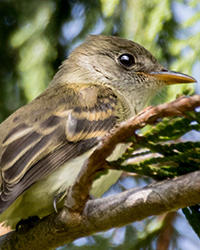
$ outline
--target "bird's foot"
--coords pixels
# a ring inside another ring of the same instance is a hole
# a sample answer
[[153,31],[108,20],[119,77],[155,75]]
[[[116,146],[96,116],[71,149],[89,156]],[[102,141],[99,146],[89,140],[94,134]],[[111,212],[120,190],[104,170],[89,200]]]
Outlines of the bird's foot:
[[67,192],[65,191],[64,191],[60,193],[55,196],[53,200],[53,206],[56,213],[58,213],[58,203],[65,197]]

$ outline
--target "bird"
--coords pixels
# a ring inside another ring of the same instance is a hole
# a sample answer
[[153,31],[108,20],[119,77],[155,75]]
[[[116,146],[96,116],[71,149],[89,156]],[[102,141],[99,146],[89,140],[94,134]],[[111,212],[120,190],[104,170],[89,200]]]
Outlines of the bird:
[[[61,66],[46,90],[32,101],[16,111],[0,124],[0,221],[14,229],[20,220],[36,215],[41,218],[54,211],[53,202],[54,198],[72,185],[84,162],[92,153],[103,136],[115,126],[140,112],[154,95],[167,85],[179,83],[190,83],[197,82],[194,78],[182,73],[171,71],[164,68],[150,52],[138,43],[115,36],[89,35],[82,44],[75,48]],[[91,194],[96,197],[100,197],[113,184],[117,181],[122,172],[115,170],[110,170],[108,174],[102,176],[93,183]],[[126,149],[127,144],[119,144],[110,156],[109,160],[117,159]]]

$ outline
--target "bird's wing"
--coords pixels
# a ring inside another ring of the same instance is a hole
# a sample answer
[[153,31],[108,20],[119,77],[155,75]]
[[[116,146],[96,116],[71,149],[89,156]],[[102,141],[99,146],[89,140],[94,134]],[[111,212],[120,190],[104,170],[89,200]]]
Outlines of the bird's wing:
[[[15,201],[14,200],[32,185],[63,165],[68,161],[82,154],[97,144],[98,138],[103,136],[107,132],[114,126],[116,122],[117,98],[111,89],[100,85],[90,86],[78,86],[70,85],[67,90],[63,86],[63,89],[55,87],[55,91],[47,91],[37,98],[25,108],[23,108],[12,115],[0,128],[2,132],[5,128],[9,128],[2,141],[1,150],[1,163],[0,161],[1,177],[0,214]],[[43,105],[43,116],[41,113],[41,105]],[[50,104],[47,104],[47,100],[51,100]],[[16,123],[15,127],[9,124]],[[60,95],[56,100],[55,95]]]

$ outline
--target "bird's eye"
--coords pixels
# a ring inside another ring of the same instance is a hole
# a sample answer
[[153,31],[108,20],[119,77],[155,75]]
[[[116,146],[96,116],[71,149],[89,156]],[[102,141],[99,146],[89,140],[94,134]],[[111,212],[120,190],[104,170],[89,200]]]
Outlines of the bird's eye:
[[133,55],[129,54],[123,54],[119,56],[119,61],[122,65],[126,67],[130,67],[134,65],[135,63],[135,61]]

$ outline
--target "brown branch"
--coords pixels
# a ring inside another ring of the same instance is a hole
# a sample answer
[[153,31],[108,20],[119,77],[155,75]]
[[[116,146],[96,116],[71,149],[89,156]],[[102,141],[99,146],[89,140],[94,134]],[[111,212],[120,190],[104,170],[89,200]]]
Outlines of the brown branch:
[[70,213],[66,207],[58,214],[55,213],[36,222],[33,228],[24,230],[19,230],[19,232],[12,232],[0,238],[0,250],[22,250],[43,250],[52,249],[70,242],[78,238],[94,234],[98,232],[107,230],[113,227],[120,227],[138,220],[142,220],[148,216],[157,215],[168,212],[174,211],[178,209],[200,203],[200,198],[199,194],[200,188],[200,170],[174,179],[167,180],[142,188],[134,189],[112,196],[88,201],[81,215]]
[[200,106],[200,95],[195,95],[191,97],[181,97],[170,103],[162,104],[155,107],[148,107],[134,117],[120,124],[103,138],[98,147],[88,159],[85,163],[76,180],[73,186],[69,190],[65,205],[72,211],[80,213],[83,209],[89,197],[89,193],[94,179],[97,172],[103,169],[107,169],[106,159],[113,151],[116,145],[121,142],[133,135],[134,135],[135,131],[142,128],[148,124],[155,124],[159,118],[175,116],[185,116],[185,112],[194,110],[196,107]]
[[177,216],[177,212],[171,212],[164,215],[163,223],[162,221],[163,225],[163,226],[160,232],[157,243],[157,247],[156,250],[168,250],[174,234],[174,223]]

